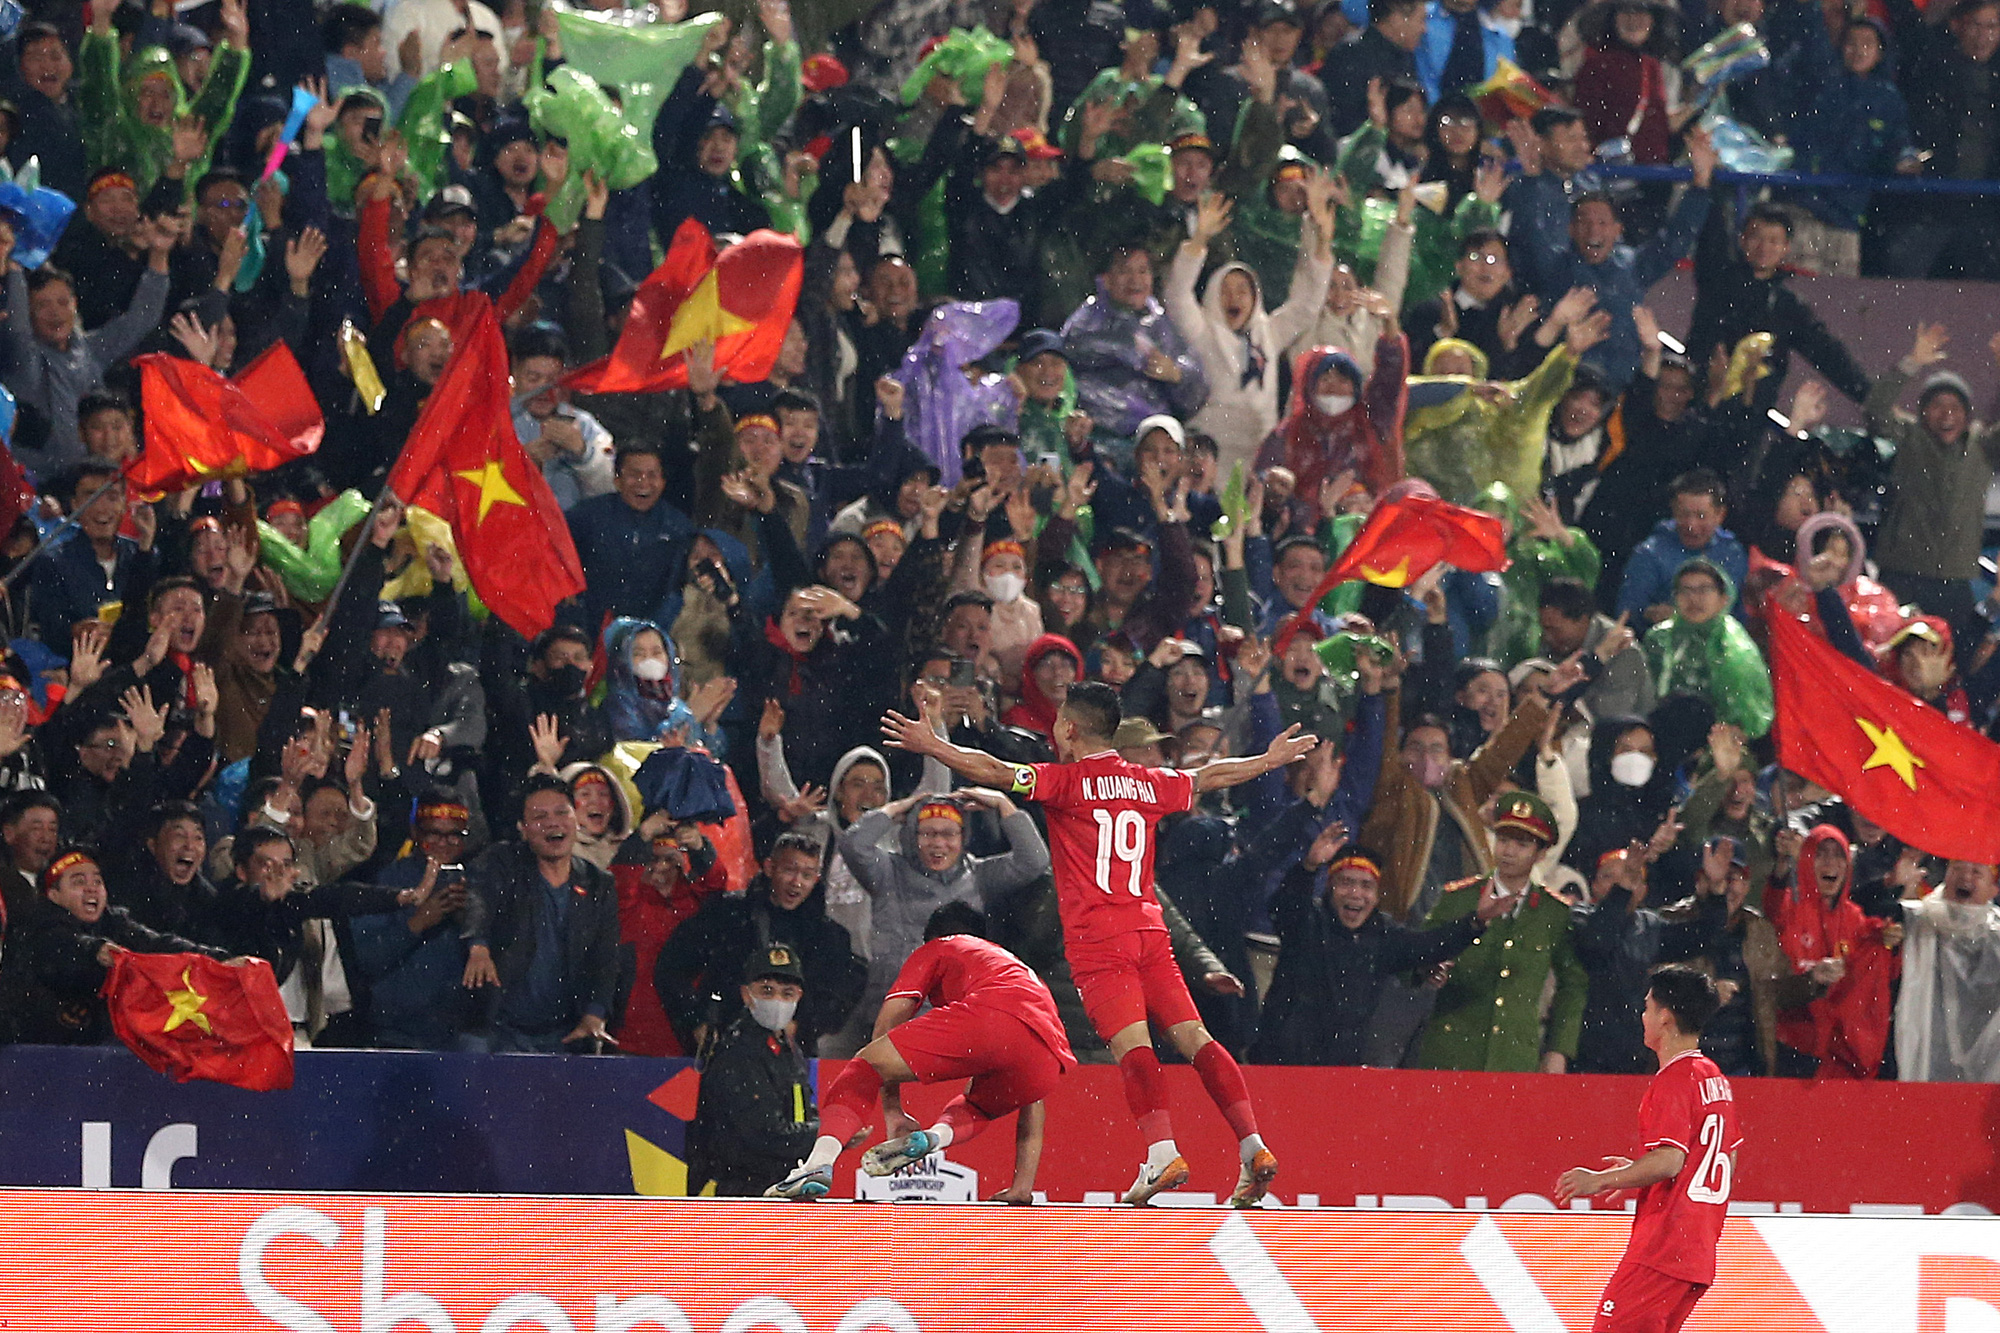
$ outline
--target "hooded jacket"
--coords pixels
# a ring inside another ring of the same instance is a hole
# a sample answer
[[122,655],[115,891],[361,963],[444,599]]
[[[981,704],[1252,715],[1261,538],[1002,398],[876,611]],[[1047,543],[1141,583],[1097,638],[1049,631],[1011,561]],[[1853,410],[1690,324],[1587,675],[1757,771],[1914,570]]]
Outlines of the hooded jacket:
[[[1321,482],[1349,468],[1377,496],[1405,476],[1404,421],[1407,402],[1408,342],[1400,332],[1385,334],[1377,345],[1373,371],[1364,378],[1353,358],[1336,348],[1316,348],[1300,355],[1294,364],[1290,406],[1286,418],[1265,441],[1255,461],[1259,470],[1276,464],[1290,468],[1297,479],[1294,495],[1315,506]],[[1357,399],[1338,415],[1325,414],[1313,400],[1313,387],[1320,374],[1331,367],[1345,372],[1357,387]]]
[[[1196,280],[1208,252],[1190,241],[1178,247],[1167,274],[1163,299],[1171,320],[1199,359],[1209,385],[1208,401],[1188,425],[1215,438],[1225,475],[1235,460],[1250,460],[1278,422],[1279,380],[1286,349],[1312,325],[1323,302],[1332,270],[1331,254],[1308,235],[1302,237],[1287,299],[1275,312],[1266,309],[1262,287],[1253,269],[1243,263],[1227,263],[1210,273],[1198,305],[1195,298]],[[1222,289],[1226,276],[1239,273],[1251,285],[1252,312],[1240,332],[1231,329],[1223,308]]]
[[612,797],[612,815],[604,833],[597,836],[586,832],[579,823],[574,849],[576,854],[600,869],[609,871],[621,845],[634,828],[634,820],[627,786],[611,771],[596,763],[578,762],[564,766],[559,772],[559,777],[573,788],[577,780],[586,773],[600,774],[608,782]]
[[[1642,642],[1658,700],[1677,694],[1707,699],[1719,720],[1739,726],[1751,739],[1767,734],[1776,715],[1770,677],[1763,655],[1741,622],[1725,610],[1704,624],[1689,623],[1676,613],[1647,632]],[[1728,604],[1735,602],[1736,586],[1727,573],[1708,560],[1698,557],[1683,563],[1675,574],[1694,566],[1711,572],[1721,579]]]
[[1023,659],[1020,681],[1020,702],[1006,712],[1001,719],[1005,725],[1025,728],[1051,741],[1059,705],[1045,694],[1034,677],[1034,669],[1041,659],[1052,653],[1061,653],[1075,665],[1077,681],[1085,679],[1084,661],[1076,647],[1064,636],[1051,633],[1042,635],[1031,643]]
[[[1592,728],[1587,761],[1590,793],[1579,802],[1577,833],[1565,851],[1564,860],[1589,881],[1602,854],[1624,848],[1635,840],[1644,842],[1652,836],[1675,798],[1673,766],[1659,762],[1648,781],[1635,788],[1614,780],[1610,767],[1618,739],[1636,728],[1652,729],[1644,718],[1632,715],[1599,717]],[[1660,893],[1662,901],[1678,895]]]
[[[1819,1076],[1874,1079],[1886,1047],[1891,1014],[1890,985],[1900,971],[1900,958],[1882,945],[1882,919],[1868,916],[1850,898],[1853,856],[1847,837],[1834,825],[1820,824],[1807,833],[1798,857],[1794,884],[1787,894],[1766,894],[1765,908],[1778,932],[1779,941],[1795,973],[1805,974],[1821,959],[1838,958],[1846,963],[1846,974],[1804,1008],[1784,1011],[1779,1016],[1778,1037],[1781,1044],[1819,1060]],[[1816,882],[1815,859],[1820,846],[1836,845],[1847,862],[1838,892],[1829,905]]]
[[1878,668],[1882,676],[1962,725],[1971,725],[1972,706],[1955,665],[1957,659],[1954,638],[1949,622],[1942,617],[1934,615],[1919,615],[1910,622],[1910,626],[1923,625],[1941,644],[1949,668],[1943,684],[1929,693],[1923,693],[1905,677],[1902,667],[1901,642],[1886,644],[1877,654]]
[[[706,747],[720,759],[727,752],[719,730],[702,727],[681,697],[683,686],[681,657],[674,639],[654,621],[623,617],[612,621],[603,634],[606,669],[603,708],[616,741],[658,741],[664,733],[687,726],[690,741]],[[633,672],[632,643],[638,634],[649,629],[661,636],[670,662],[667,678],[656,682],[639,680]]]
[[[87,32],[79,51],[81,120],[92,170],[116,166],[131,173],[142,199],[172,161],[172,123],[187,114],[201,119],[208,129],[210,149],[202,158],[188,165],[185,177],[189,190],[207,172],[214,146],[223,142],[249,71],[249,55],[226,40],[215,47],[204,86],[190,103],[169,51],[159,46],[142,47],[122,63],[116,36]],[[149,77],[167,77],[174,92],[174,110],[164,126],[147,125],[139,116],[136,95],[139,84]]]
[[[984,858],[965,855],[940,874],[924,869],[917,850],[916,831],[922,804],[918,803],[898,822],[884,809],[871,810],[841,833],[837,846],[860,884],[871,896],[873,936],[863,1008],[868,1013],[878,1007],[906,958],[923,942],[923,930],[933,910],[946,903],[964,901],[984,911],[1051,870],[1050,854],[1030,815],[1018,808],[1000,823],[1010,851]],[[893,830],[899,834],[895,851],[884,848],[885,837]]]

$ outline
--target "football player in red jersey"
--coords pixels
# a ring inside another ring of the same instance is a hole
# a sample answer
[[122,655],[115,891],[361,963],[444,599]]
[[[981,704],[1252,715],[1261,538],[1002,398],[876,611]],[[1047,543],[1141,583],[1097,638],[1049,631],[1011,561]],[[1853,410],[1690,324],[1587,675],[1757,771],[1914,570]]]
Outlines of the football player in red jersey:
[[[924,944],[909,956],[886,996],[874,1026],[874,1040],[843,1068],[822,1100],[819,1139],[799,1168],[765,1192],[771,1197],[820,1198],[832,1187],[832,1168],[840,1153],[862,1130],[879,1094],[892,1137],[863,1156],[863,1170],[883,1177],[955,1142],[971,1139],[993,1122],[1019,1109],[1016,1172],[1009,1189],[995,1197],[1011,1202],[1031,1202],[1044,1114],[1042,1099],[1076,1062],[1048,986],[1009,951],[984,939],[984,916],[967,904],[954,902],[938,908],[927,921]],[[900,1107],[900,1083],[936,1083],[970,1079],[966,1091],[947,1105],[929,1130],[918,1129]]]
[[1726,1213],[1741,1138],[1731,1084],[1699,1049],[1700,1030],[1721,1005],[1713,980],[1693,967],[1671,964],[1652,973],[1643,1013],[1644,1037],[1661,1064],[1642,1101],[1639,1117],[1641,1152],[1638,1161],[1611,1156],[1608,1169],[1571,1168],[1557,1180],[1556,1203],[1632,1189],[1640,1190],[1629,1244],[1602,1296],[1592,1333],[1677,1333],[1715,1277],[1717,1247]]
[[1230,1205],[1247,1208],[1262,1200],[1277,1172],[1277,1161],[1261,1139],[1245,1081],[1233,1057],[1205,1030],[1174,959],[1153,884],[1158,819],[1192,809],[1198,794],[1242,783],[1306,756],[1319,742],[1295,724],[1275,739],[1264,755],[1219,761],[1190,772],[1142,767],[1120,758],[1112,743],[1121,715],[1118,693],[1107,684],[1073,684],[1052,728],[1059,764],[1016,765],[953,744],[940,735],[928,708],[919,720],[890,712],[882,729],[892,746],[934,757],[963,777],[1041,803],[1046,814],[1066,955],[1087,1014],[1119,1063],[1130,1108],[1149,1146],[1147,1158],[1124,1201],[1144,1205],[1157,1194],[1185,1183],[1190,1171],[1174,1140],[1161,1068],[1151,1043],[1148,1018],[1160,1024],[1197,1073],[1240,1141],[1240,1174]]

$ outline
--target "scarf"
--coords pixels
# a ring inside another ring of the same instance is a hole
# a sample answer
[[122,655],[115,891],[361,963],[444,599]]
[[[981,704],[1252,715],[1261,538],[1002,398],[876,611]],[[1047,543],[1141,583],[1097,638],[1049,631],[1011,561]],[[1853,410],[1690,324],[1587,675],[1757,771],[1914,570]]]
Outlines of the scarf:
[[785,693],[790,697],[796,697],[804,691],[803,666],[807,655],[796,650],[782,632],[775,617],[767,617],[764,632],[766,641],[790,660],[790,669]]

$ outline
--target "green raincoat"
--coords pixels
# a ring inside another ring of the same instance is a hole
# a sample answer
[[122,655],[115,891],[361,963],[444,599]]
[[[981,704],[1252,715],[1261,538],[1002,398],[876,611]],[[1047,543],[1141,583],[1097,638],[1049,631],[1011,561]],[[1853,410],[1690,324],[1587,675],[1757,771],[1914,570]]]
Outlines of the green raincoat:
[[[200,118],[209,132],[210,152],[189,165],[185,178],[189,191],[209,166],[214,147],[225,135],[249,70],[250,54],[225,41],[214,48],[208,75],[191,103],[181,84],[171,55],[163,47],[149,46],[136,51],[122,67],[117,38],[92,31],[85,35],[80,53],[80,111],[91,170],[117,166],[131,174],[142,199],[172,163],[172,122],[188,114]],[[174,93],[174,111],[166,125],[150,126],[139,118],[136,93],[142,80],[161,76],[170,80]]]
[[[1736,725],[1751,739],[1767,734],[1775,717],[1771,678],[1762,654],[1743,624],[1725,610],[1705,624],[1692,624],[1675,615],[1653,627],[1644,637],[1643,648],[1653,677],[1657,699],[1677,694],[1707,698],[1714,707],[1718,720]],[[1723,584],[1725,607],[1733,603],[1737,592],[1732,579],[1711,561],[1697,557],[1682,563],[1675,576],[1692,567],[1712,572]]]
[[[1340,210],[1336,222],[1335,253],[1355,263],[1357,275],[1370,282],[1382,234],[1396,210],[1391,200],[1367,200],[1371,191],[1387,192],[1379,167],[1386,140],[1385,132],[1369,122],[1343,142],[1335,167],[1345,177],[1353,203]],[[1405,310],[1439,295],[1452,284],[1461,238],[1475,230],[1499,227],[1499,207],[1468,192],[1447,218],[1419,205],[1412,216],[1415,232],[1403,302]]]

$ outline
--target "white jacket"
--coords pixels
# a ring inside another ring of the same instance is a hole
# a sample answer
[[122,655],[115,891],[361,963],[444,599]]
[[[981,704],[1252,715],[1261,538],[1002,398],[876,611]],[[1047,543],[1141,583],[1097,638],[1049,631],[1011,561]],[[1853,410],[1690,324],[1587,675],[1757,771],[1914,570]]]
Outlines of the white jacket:
[[[1302,239],[1287,302],[1274,312],[1266,312],[1254,271],[1240,262],[1221,265],[1209,278],[1199,304],[1194,295],[1195,284],[1207,252],[1190,241],[1177,248],[1162,297],[1171,321],[1199,358],[1210,385],[1207,403],[1188,425],[1216,439],[1224,474],[1238,458],[1248,463],[1278,422],[1280,366],[1289,344],[1310,325],[1323,304],[1332,272],[1331,255],[1322,258],[1309,221]],[[1244,340],[1229,328],[1222,311],[1220,287],[1223,276],[1233,271],[1247,275],[1256,297],[1252,315],[1243,332],[1264,359],[1262,375],[1244,383]]]
[[[1372,374],[1375,351],[1385,323],[1358,302],[1344,316],[1320,306],[1312,322],[1290,343],[1286,354],[1293,357],[1322,345],[1346,349],[1366,374]],[[1374,276],[1373,289],[1386,298],[1392,308],[1400,310],[1403,304],[1415,227],[1391,223],[1384,235]]]

